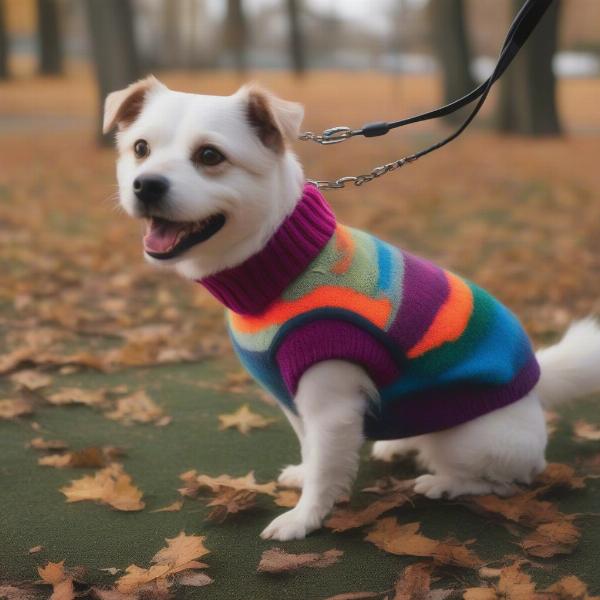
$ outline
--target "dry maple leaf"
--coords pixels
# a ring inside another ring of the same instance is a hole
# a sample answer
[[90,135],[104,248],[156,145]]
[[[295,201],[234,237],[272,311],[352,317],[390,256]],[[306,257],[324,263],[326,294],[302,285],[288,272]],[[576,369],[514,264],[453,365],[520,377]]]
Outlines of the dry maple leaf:
[[494,495],[474,496],[464,501],[464,505],[486,513],[498,515],[510,521],[524,525],[534,527],[539,524],[553,522],[565,518],[555,505],[547,501],[538,500],[536,496],[546,491],[547,487],[537,489],[519,493],[507,498],[501,498]]
[[559,463],[549,463],[544,471],[536,477],[535,483],[546,486],[550,489],[563,487],[569,489],[580,489],[585,487],[585,478],[576,476],[575,471],[571,466]]
[[576,437],[581,440],[594,441],[600,441],[600,427],[591,424],[583,420],[579,420],[574,423],[573,430]]
[[10,376],[11,381],[21,386],[31,390],[36,390],[47,386],[52,383],[52,377],[44,373],[42,373],[33,369],[19,371]]
[[428,600],[430,596],[431,576],[432,565],[429,563],[414,563],[405,568],[401,576],[396,582],[394,588],[395,594],[392,600]]
[[68,387],[60,390],[49,395],[47,398],[50,403],[55,405],[78,404],[83,404],[89,406],[95,406],[103,404],[106,399],[106,389],[102,388],[89,390],[75,387]]
[[543,591],[552,595],[553,600],[599,600],[600,596],[591,596],[588,594],[587,585],[574,575],[570,575],[562,578],[560,580]]
[[309,567],[320,568],[327,567],[337,562],[343,554],[341,550],[333,549],[320,553],[315,553],[295,554],[289,553],[280,548],[276,547],[263,552],[257,571],[269,573],[279,573],[293,571],[303,567]]
[[124,472],[122,466],[117,463],[114,463],[92,475],[87,475],[80,479],[72,481],[70,485],[59,489],[66,497],[68,502],[75,502],[88,500],[101,502],[121,511],[135,511],[142,510],[146,504],[141,500],[143,493],[132,484],[131,477]]
[[126,424],[130,424],[134,422],[145,423],[154,423],[158,424],[165,416],[162,409],[149,397],[145,391],[140,390],[130,395],[117,400],[115,410],[104,413],[107,418],[120,421]]
[[187,535],[183,532],[174,538],[166,538],[167,546],[158,551],[150,561],[156,563],[147,570],[131,564],[126,570],[126,575],[122,576],[116,583],[117,590],[122,593],[129,593],[143,587],[149,583],[154,582],[168,586],[168,578],[183,571],[203,568],[208,566],[196,560],[211,552],[202,545],[205,538],[201,536]]
[[469,588],[464,590],[463,597],[462,595],[463,600],[497,600],[498,595],[494,587],[477,587],[475,588]]
[[109,446],[104,448],[92,447],[84,448],[80,450],[59,454],[52,454],[38,459],[38,464],[44,466],[49,466],[59,468],[100,468],[105,466],[115,459],[123,454],[122,450]]
[[59,563],[48,562],[45,567],[38,567],[38,572],[44,583],[50,584],[53,588],[53,592],[49,600],[72,600],[76,597],[74,595],[73,578],[66,574],[64,568],[64,560]]
[[28,415],[33,413],[33,407],[31,403],[23,399],[5,399],[0,401],[0,419],[13,419],[17,417]]
[[568,554],[572,553],[580,539],[581,533],[577,527],[567,520],[563,520],[544,524],[538,526],[535,531],[528,535],[520,544],[524,551],[533,556],[544,558],[548,558],[560,554]]
[[219,429],[222,430],[230,428],[236,428],[243,434],[248,434],[251,429],[258,428],[263,428],[275,422],[278,419],[265,417],[251,411],[248,404],[245,404],[235,412],[230,414],[223,414],[218,416],[220,423]]
[[539,597],[535,589],[535,585],[532,581],[529,575],[520,570],[520,562],[516,562],[511,565],[501,569],[501,573],[496,588],[501,598],[506,598],[506,600],[534,600]]
[[362,489],[363,492],[373,493],[382,495],[386,495],[398,492],[406,492],[410,490],[414,487],[415,480],[413,479],[400,480],[390,476],[377,480],[374,485]]
[[216,495],[206,506],[214,507],[207,517],[210,520],[221,524],[229,515],[238,513],[249,509],[255,506],[256,500],[256,492],[245,490],[237,490],[230,488],[222,488]]
[[276,505],[287,508],[292,508],[296,506],[300,498],[300,493],[298,490],[286,489],[284,490],[279,490],[275,499],[274,502]]
[[325,526],[331,529],[335,532],[342,532],[347,530],[364,526],[372,523],[378,519],[381,515],[390,510],[401,506],[408,502],[413,494],[406,494],[399,493],[376,500],[363,509],[358,511],[347,509],[338,508],[333,513],[325,522]]
[[225,474],[217,477],[213,477],[206,475],[199,474],[194,470],[190,470],[180,475],[180,478],[186,483],[186,487],[179,490],[182,495],[194,496],[200,488],[207,487],[213,492],[218,492],[220,488],[231,488],[237,490],[241,490],[252,491],[272,496],[276,496],[276,482],[270,482],[263,484],[258,484],[255,479],[253,470],[243,477],[235,478]]
[[38,553],[42,551],[44,548],[40,544],[29,549],[28,552],[30,554]]
[[432,558],[436,563],[472,568],[478,568],[484,562],[462,543],[452,539],[441,541],[428,538],[419,533],[420,524],[416,522],[399,525],[395,517],[388,517],[378,521],[373,529],[365,539],[371,542],[384,551],[394,554]]

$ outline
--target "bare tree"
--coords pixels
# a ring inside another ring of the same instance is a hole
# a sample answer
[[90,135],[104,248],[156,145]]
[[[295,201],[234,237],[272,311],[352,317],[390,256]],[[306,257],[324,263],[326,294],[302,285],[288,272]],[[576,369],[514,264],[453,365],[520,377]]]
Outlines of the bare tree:
[[139,61],[136,48],[133,21],[133,12],[130,0],[86,0],[86,6],[91,43],[98,86],[100,107],[98,123],[98,133],[99,141],[104,144],[111,144],[110,137],[102,135],[102,107],[106,95],[112,91],[125,87],[140,76]]
[[225,17],[224,36],[224,45],[226,50],[232,58],[235,67],[240,73],[246,70],[246,58],[245,54],[247,39],[247,26],[242,4],[242,0],[227,0],[227,12]]
[[[538,25],[502,78],[500,86],[500,98],[497,119],[498,129],[503,132],[511,132],[529,135],[559,135],[561,130],[556,101],[556,80],[552,66],[552,61],[558,45],[558,31],[560,11],[560,0],[554,0]],[[513,0],[513,7],[516,13],[521,7],[524,0]]]
[[[471,51],[466,29],[464,0],[430,0],[430,14],[433,43],[439,62],[442,68],[444,97],[446,103],[456,100],[476,86],[470,70],[471,58]],[[455,112],[453,119],[461,118]]]
[[297,75],[301,75],[305,70],[306,66],[304,42],[300,20],[300,0],[287,0],[287,9],[289,22],[290,40],[290,52],[292,67],[294,71]]
[[0,79],[6,79],[9,77],[8,60],[8,35],[5,17],[5,5],[4,0],[0,0]]
[[37,25],[39,49],[39,72],[43,75],[57,75],[61,73],[63,69],[63,53],[61,36],[60,31],[60,9],[57,0],[37,0]]

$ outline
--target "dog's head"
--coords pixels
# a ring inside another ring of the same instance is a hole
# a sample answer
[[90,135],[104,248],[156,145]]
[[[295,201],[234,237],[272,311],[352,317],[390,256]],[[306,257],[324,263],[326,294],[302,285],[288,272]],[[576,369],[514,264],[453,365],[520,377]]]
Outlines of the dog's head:
[[239,263],[261,248],[286,215],[290,213],[300,195],[303,181],[302,170],[288,144],[297,137],[303,114],[302,106],[282,100],[255,85],[245,86],[231,96],[198,95],[172,91],[152,76],[111,94],[106,98],[103,129],[106,133],[116,126],[118,152],[117,173],[121,206],[132,216],[146,220],[146,233],[143,241],[146,258],[155,264],[170,265],[189,277],[198,278]]

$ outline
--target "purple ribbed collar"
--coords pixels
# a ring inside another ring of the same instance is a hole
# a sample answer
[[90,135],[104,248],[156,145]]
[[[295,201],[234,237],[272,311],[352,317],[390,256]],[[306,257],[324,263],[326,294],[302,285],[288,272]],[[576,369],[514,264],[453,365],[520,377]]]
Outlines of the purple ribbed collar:
[[223,304],[228,308],[239,314],[258,314],[264,311],[308,266],[321,251],[333,235],[336,225],[335,216],[317,188],[311,184],[305,184],[302,197],[293,211],[284,221],[262,249],[238,266],[218,272],[199,281],[203,285]]

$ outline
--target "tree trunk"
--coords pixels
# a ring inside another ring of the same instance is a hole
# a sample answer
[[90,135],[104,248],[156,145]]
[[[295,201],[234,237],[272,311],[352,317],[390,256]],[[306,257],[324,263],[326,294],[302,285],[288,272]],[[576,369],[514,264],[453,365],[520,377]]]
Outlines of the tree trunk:
[[225,48],[228,53],[232,58],[234,66],[238,72],[244,72],[247,66],[245,53],[247,38],[247,27],[242,5],[242,0],[227,0],[227,12],[225,20],[224,42]]
[[112,137],[102,135],[102,109],[104,101],[108,93],[122,88],[140,77],[140,68],[134,38],[133,12],[130,0],[86,0],[88,22],[99,94],[99,102],[98,137],[100,143],[107,145],[112,143]]
[[[464,0],[431,0],[430,7],[431,28],[433,37],[433,46],[442,69],[444,97],[445,104],[451,102],[461,97],[475,87],[475,82],[470,70],[471,58],[471,52],[466,30]],[[459,112],[447,117],[454,121],[461,120]]]
[[0,0],[0,79],[6,79],[9,77],[8,60],[8,35],[5,16],[5,5],[4,0]]
[[299,4],[300,0],[287,0],[287,9],[289,21],[290,39],[290,52],[292,67],[295,74],[300,75],[304,73],[306,66],[304,42],[300,22],[300,15]]
[[169,68],[182,67],[181,54],[181,0],[167,0],[164,4],[162,18],[163,22],[164,40],[164,45],[162,53],[163,58],[162,65]]
[[60,32],[60,13],[58,4],[56,0],[37,0],[37,20],[39,64],[38,70],[41,75],[58,75],[62,73],[63,67],[63,54],[61,37]]
[[[561,129],[556,100],[556,80],[552,67],[552,61],[558,45],[558,31],[560,7],[560,0],[555,0],[550,6],[541,21],[501,79],[497,124],[499,131],[537,136],[544,135],[560,135]],[[524,0],[513,0],[513,7],[516,13],[522,6]]]

